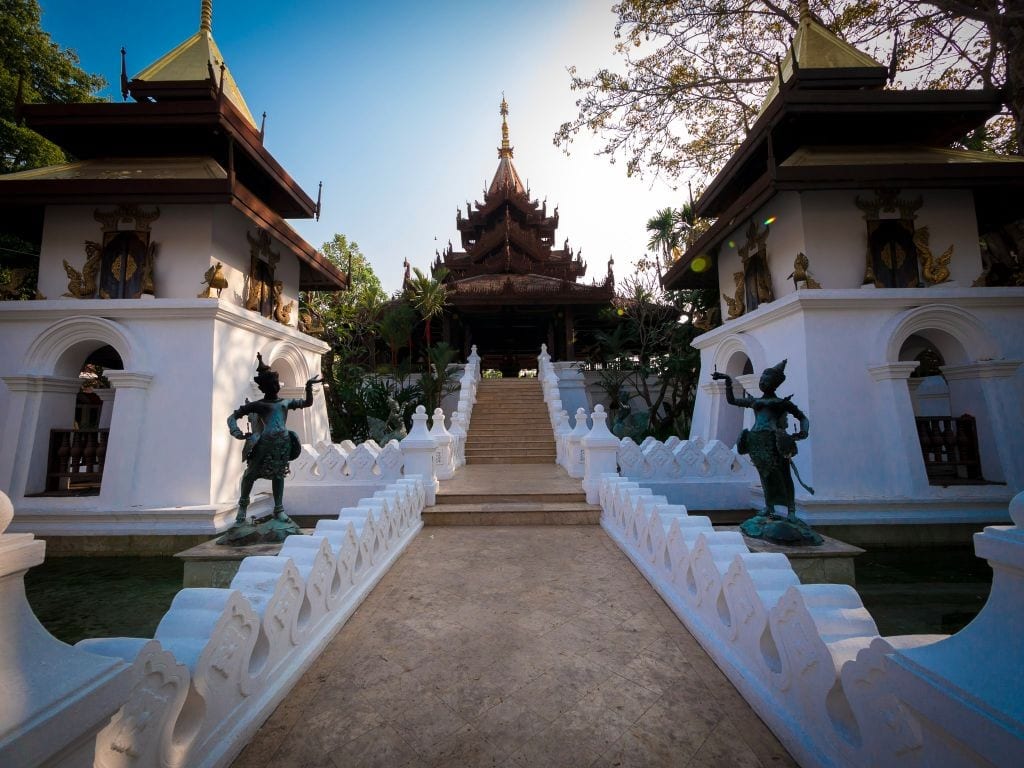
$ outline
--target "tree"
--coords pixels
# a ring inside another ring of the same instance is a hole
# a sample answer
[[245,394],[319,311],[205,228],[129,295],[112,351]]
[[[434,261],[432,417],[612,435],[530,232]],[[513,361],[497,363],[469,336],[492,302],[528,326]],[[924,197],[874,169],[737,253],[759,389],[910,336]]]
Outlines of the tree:
[[398,351],[411,335],[416,323],[416,314],[412,307],[402,298],[391,302],[385,309],[378,324],[380,333],[388,345],[391,353],[391,364],[393,369],[397,369],[398,361]]
[[357,243],[339,233],[321,246],[321,253],[340,269],[351,273],[351,283],[348,290],[339,292],[309,292],[304,298],[306,305],[319,316],[325,328],[324,337],[336,350],[347,348],[347,357],[372,369],[376,365],[377,325],[387,298],[380,281],[366,257],[361,252]]
[[96,92],[105,86],[104,78],[86,72],[79,67],[77,54],[69,49],[63,49],[42,30],[40,23],[41,10],[37,0],[0,0],[0,93],[0,174],[63,162],[66,158],[60,149],[30,129],[18,124],[15,113],[20,79],[23,102],[28,103],[71,103],[97,101]]
[[[662,290],[652,263],[642,260],[635,271],[621,282],[615,302],[618,325],[609,333],[597,333],[604,355],[604,364],[609,373],[601,378],[613,400],[621,399],[623,406],[615,421],[616,429],[639,439],[651,434],[662,440],[672,434],[688,434],[699,371],[699,353],[689,344],[697,333],[688,314],[685,293]],[[638,396],[648,408],[643,414],[630,414],[627,401]]]
[[442,313],[447,302],[447,290],[443,283],[444,277],[448,274],[446,269],[440,268],[434,272],[433,276],[425,274],[418,268],[413,268],[413,276],[408,282],[407,290],[410,303],[425,321],[424,336],[428,349],[432,344],[431,327],[433,319]]
[[[646,171],[671,177],[694,172],[711,175],[721,167],[750,130],[796,28],[803,0],[696,0],[692,3],[660,0],[624,0],[614,6],[616,51],[625,64],[625,73],[604,69],[585,77],[570,68],[572,89],[581,93],[576,118],[561,125],[554,142],[566,150],[581,129],[600,135],[605,143],[597,154],[625,157],[628,175]],[[1024,3],[1020,0],[887,0],[818,0],[812,10],[831,31],[885,64],[891,60],[902,86],[961,89],[981,87],[1004,89],[1004,112],[979,135],[986,146],[1006,153],[1024,151]]]

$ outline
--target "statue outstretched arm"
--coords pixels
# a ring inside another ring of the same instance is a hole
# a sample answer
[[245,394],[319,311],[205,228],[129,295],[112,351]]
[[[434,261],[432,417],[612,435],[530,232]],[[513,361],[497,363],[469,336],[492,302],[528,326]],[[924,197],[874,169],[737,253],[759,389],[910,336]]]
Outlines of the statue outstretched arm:
[[714,380],[725,380],[725,385],[726,399],[729,404],[740,407],[752,407],[753,403],[753,399],[744,393],[744,397],[736,398],[733,392],[733,382],[732,377],[726,374],[715,371],[711,377]]
[[307,380],[305,387],[305,398],[302,400],[294,399],[290,401],[289,408],[294,409],[305,408],[310,407],[313,403],[313,385],[323,382],[321,376],[316,376]]

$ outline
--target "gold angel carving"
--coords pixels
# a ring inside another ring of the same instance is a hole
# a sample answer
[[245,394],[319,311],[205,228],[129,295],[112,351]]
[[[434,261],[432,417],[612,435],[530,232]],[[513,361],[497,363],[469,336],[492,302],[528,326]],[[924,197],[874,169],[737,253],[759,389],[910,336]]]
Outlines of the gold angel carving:
[[735,296],[732,298],[725,294],[722,295],[728,307],[729,312],[727,320],[734,319],[744,314],[745,310],[745,303],[744,298],[745,292],[744,271],[738,271],[733,274],[735,285]]
[[794,271],[789,275],[787,279],[792,279],[796,289],[800,289],[802,282],[805,289],[820,289],[821,285],[809,275],[809,259],[804,253],[799,252],[794,262]]
[[212,298],[212,291],[216,289],[218,299],[223,289],[228,287],[228,283],[226,277],[224,276],[222,263],[218,261],[204,273],[203,284],[207,285],[203,291],[198,294],[196,298]]
[[952,244],[938,257],[933,256],[930,246],[930,232],[927,226],[915,230],[913,240],[922,268],[922,275],[927,285],[935,285],[947,282],[950,278],[949,266],[954,248]]
[[97,281],[101,267],[102,255],[102,249],[99,243],[86,240],[85,247],[87,256],[81,272],[70,266],[67,260],[63,260],[63,265],[69,280],[68,290],[63,296],[78,298],[92,298],[96,297]]
[[274,318],[280,323],[286,325],[290,325],[290,315],[295,303],[291,301],[286,304],[283,303],[283,282],[278,280],[272,283],[273,308]]

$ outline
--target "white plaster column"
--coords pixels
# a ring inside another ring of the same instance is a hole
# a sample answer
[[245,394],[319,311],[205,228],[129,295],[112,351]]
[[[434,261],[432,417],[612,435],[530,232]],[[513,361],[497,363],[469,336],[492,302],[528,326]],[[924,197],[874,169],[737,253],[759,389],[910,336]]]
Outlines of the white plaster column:
[[981,361],[965,365],[943,366],[942,371],[949,385],[951,414],[954,418],[966,412],[975,417],[983,477],[987,480],[1007,483],[1012,490],[1018,491],[1024,488],[1024,408],[1021,401],[1022,394],[1014,376],[1023,362],[1019,360]]
[[111,421],[113,405],[116,392],[115,388],[103,388],[94,389],[93,392],[101,401],[101,405],[98,423],[98,429],[109,429]]
[[593,426],[587,435],[580,440],[584,456],[584,471],[583,486],[589,504],[599,504],[600,483],[604,474],[617,472],[617,453],[620,442],[608,429],[606,424],[607,416],[602,405],[598,404],[592,415]]
[[51,428],[72,428],[75,397],[82,384],[77,378],[30,375],[2,377],[10,393],[7,421],[4,427],[4,439],[0,448],[0,486],[14,499],[22,499],[26,493],[42,492],[45,488]]
[[147,391],[153,377],[147,373],[123,371],[107,371],[105,374],[116,392],[104,464],[104,470],[99,499],[109,509],[122,509],[130,506],[136,501],[137,489],[142,484],[155,482],[155,477],[138,477],[137,461],[142,433],[149,429],[146,410]]
[[12,510],[9,498],[0,491],[0,680],[4,680],[4,700],[0,710],[0,764],[7,766],[59,765],[63,768],[90,768],[94,765],[96,736],[129,696],[133,681],[130,666],[122,660],[89,653],[61,642],[48,633],[36,618],[26,598],[24,587],[25,572],[44,561],[45,541],[35,540],[31,533],[5,534]]
[[425,494],[425,506],[433,506],[436,499],[436,492],[439,486],[434,467],[434,453],[438,443],[430,434],[427,428],[428,416],[424,406],[419,405],[412,417],[413,425],[412,430],[400,443],[404,457],[404,476],[409,477],[419,475],[423,483]]
[[878,495],[890,497],[896,496],[919,497],[925,492],[929,485],[923,459],[907,380],[918,366],[919,362],[896,362],[872,366],[867,369],[876,383],[877,398],[876,433],[881,436],[887,434],[891,436],[890,440],[880,440],[874,448],[880,483],[876,486]]

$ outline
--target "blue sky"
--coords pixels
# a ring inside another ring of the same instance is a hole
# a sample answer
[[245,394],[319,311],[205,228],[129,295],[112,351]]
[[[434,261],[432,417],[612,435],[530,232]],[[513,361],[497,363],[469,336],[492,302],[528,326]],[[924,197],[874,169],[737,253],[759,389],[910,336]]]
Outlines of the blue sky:
[[[321,0],[293,3],[258,0],[214,0],[213,34],[256,119],[267,111],[267,148],[314,198],[318,181],[324,181],[324,210],[320,222],[291,222],[316,247],[339,231],[358,242],[389,292],[400,287],[403,258],[424,269],[451,238],[457,244],[455,209],[482,196],[482,186],[495,172],[500,134],[499,104],[503,90],[510,106],[509,124],[517,168],[536,198],[560,207],[559,242],[567,237],[589,263],[589,276],[603,277],[609,255],[615,255],[617,276],[626,275],[646,246],[645,222],[659,207],[682,205],[685,196],[665,182],[626,178],[623,166],[592,155],[597,141],[581,138],[568,158],[551,143],[558,126],[576,114],[566,66],[577,65],[583,73],[613,63],[611,0],[538,0],[362,3]],[[131,3],[124,0],[41,0],[44,27],[59,44],[77,51],[86,69],[107,77],[109,95],[118,99],[119,48],[127,47],[129,75],[133,75],[198,29],[200,0]]]

